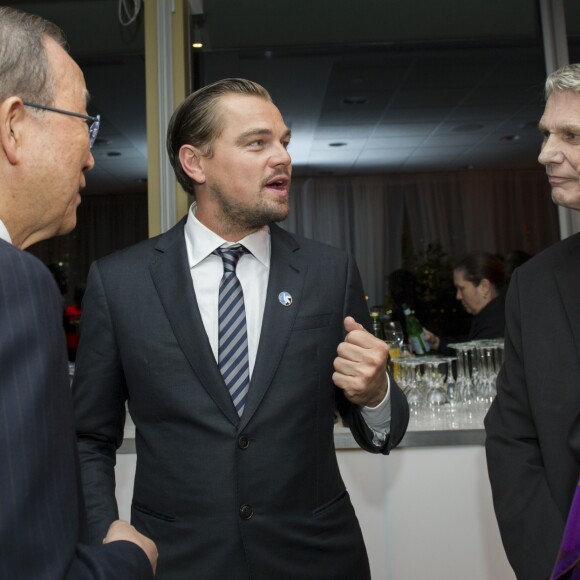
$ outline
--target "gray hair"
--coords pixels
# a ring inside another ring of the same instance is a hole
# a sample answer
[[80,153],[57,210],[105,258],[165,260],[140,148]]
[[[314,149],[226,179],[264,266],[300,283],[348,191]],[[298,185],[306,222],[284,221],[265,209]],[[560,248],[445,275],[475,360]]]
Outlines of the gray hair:
[[214,143],[224,129],[225,123],[219,104],[221,98],[228,94],[235,94],[256,96],[272,103],[271,97],[266,89],[257,83],[248,80],[236,78],[230,78],[218,81],[203,87],[188,96],[174,112],[169,124],[166,143],[169,159],[178,180],[182,187],[190,194],[195,196],[194,184],[191,178],[184,172],[179,159],[179,151],[183,145],[188,144],[194,146],[200,150],[203,156],[212,157]]
[[546,101],[552,93],[558,91],[571,91],[580,93],[580,64],[569,64],[553,72],[547,77],[545,85],[545,97]]
[[64,34],[59,27],[37,15],[30,14],[8,7],[0,7],[0,102],[12,96],[19,96],[24,100],[46,104],[52,104],[54,96],[54,89],[50,68],[43,41],[50,37],[66,50],[67,46]]

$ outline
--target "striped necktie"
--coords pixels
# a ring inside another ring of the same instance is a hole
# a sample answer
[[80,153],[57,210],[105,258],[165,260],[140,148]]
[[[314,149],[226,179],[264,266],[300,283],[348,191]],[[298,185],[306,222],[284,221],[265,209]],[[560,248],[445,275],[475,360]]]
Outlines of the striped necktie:
[[218,320],[219,326],[219,337],[218,366],[239,416],[242,415],[249,386],[249,371],[247,330],[243,291],[235,270],[237,264],[242,254],[248,251],[242,246],[238,244],[230,247],[216,249],[214,253],[222,258],[224,271],[219,288]]

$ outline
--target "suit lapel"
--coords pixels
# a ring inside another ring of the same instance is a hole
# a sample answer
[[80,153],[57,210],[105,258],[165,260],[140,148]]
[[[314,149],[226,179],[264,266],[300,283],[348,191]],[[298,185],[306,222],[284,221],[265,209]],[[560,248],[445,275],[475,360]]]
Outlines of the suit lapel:
[[192,369],[205,389],[225,416],[236,426],[240,421],[217,365],[203,325],[190,275],[184,236],[184,228],[185,218],[161,237],[155,249],[157,254],[151,262],[150,271],[155,286],[177,340]]
[[[258,350],[245,407],[241,420],[240,429],[245,427],[258,407],[269,387],[285,350],[296,315],[300,308],[307,265],[297,254],[299,247],[294,238],[277,226],[271,224],[271,250],[270,271],[263,319]],[[279,294],[284,291],[288,292],[292,298],[292,304],[284,307],[279,300]]]

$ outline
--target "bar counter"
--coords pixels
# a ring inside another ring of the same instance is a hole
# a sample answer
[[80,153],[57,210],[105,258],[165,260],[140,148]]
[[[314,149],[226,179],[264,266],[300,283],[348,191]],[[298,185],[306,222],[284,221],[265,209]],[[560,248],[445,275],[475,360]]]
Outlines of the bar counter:
[[[483,427],[483,418],[481,414],[467,423],[455,428],[450,428],[446,425],[437,425],[427,428],[421,425],[419,421],[411,419],[407,432],[397,448],[444,446],[484,445],[485,440],[485,433]],[[337,423],[335,427],[334,436],[336,450],[355,450],[359,448],[349,429]],[[123,443],[118,452],[122,454],[135,453],[135,427],[128,413]]]
[[[400,445],[388,456],[367,453],[358,447],[348,429],[337,424],[335,428],[335,442],[340,470],[360,522],[368,553],[373,580],[414,580],[420,578],[439,580],[515,580],[503,550],[492,507],[491,492],[487,476],[484,447],[483,412],[467,421],[438,420],[433,423],[425,416],[412,415],[409,429]],[[116,494],[121,518],[129,519],[137,457],[135,453],[134,426],[128,417],[125,440],[116,464]]]

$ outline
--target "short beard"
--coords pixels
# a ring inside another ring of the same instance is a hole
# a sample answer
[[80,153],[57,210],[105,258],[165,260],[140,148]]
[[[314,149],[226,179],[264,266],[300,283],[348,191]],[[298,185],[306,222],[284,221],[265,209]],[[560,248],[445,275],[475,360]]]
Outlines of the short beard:
[[278,203],[274,206],[265,203],[263,197],[259,197],[255,205],[251,206],[229,199],[223,195],[222,191],[216,187],[212,187],[211,190],[219,204],[220,210],[219,219],[223,233],[233,233],[255,231],[271,223],[283,221],[287,217],[289,212],[288,203],[288,198],[280,199]]

